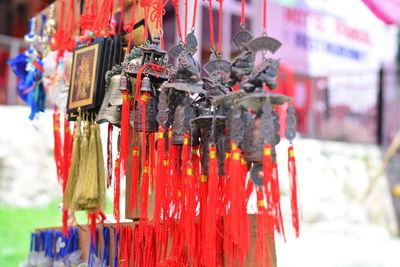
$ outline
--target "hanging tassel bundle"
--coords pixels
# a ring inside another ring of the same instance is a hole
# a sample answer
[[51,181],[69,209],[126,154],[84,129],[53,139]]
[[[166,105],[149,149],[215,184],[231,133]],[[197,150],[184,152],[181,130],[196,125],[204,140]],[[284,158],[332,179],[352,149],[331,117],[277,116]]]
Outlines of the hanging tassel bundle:
[[131,101],[131,97],[128,91],[122,91],[122,97],[123,99],[121,115],[121,120],[120,143],[120,169],[121,173],[120,176],[123,177],[125,176],[127,168],[127,162],[129,147],[129,142],[130,138],[129,137],[130,119]]
[[139,155],[140,155],[139,151],[139,147],[134,147],[132,150],[132,155],[131,174],[131,178],[130,199],[130,207],[131,211],[136,210],[137,210],[138,195],[139,173],[139,168],[140,160]]
[[143,222],[147,224],[148,216],[148,205],[149,185],[149,165],[148,161],[146,162],[145,162],[143,166],[141,178],[140,193],[140,218],[141,222]]
[[69,174],[71,161],[72,145],[72,138],[73,140],[71,133],[70,123],[65,117],[64,122],[64,136],[63,157],[63,169],[62,174],[63,172],[63,182],[62,189],[63,187],[63,192],[65,192]]
[[131,226],[126,225],[128,226],[123,226],[121,229],[121,235],[119,241],[119,249],[120,247],[119,254],[119,260],[121,264],[118,266],[125,267],[132,266],[130,265],[131,259],[131,253],[132,237],[133,239]]
[[[74,193],[73,202],[73,210],[90,210],[92,211],[98,207],[99,195],[98,175],[97,164],[98,163],[97,156],[96,131],[95,125],[91,123],[87,122],[84,128],[83,138],[81,144],[81,157],[79,173],[76,189]],[[91,137],[87,138],[88,134]]]
[[277,164],[278,163],[274,162],[272,164],[272,184],[271,182],[272,205],[274,209],[275,228],[279,234],[283,237],[284,240],[286,240],[283,222],[283,218],[281,209],[280,198],[280,191],[279,180]]
[[[241,265],[242,264],[246,255],[249,244],[249,227],[247,211],[247,205],[245,191],[245,186],[247,170],[247,165],[243,159],[241,154],[241,150],[237,148],[236,144],[232,143],[232,148],[230,159],[230,167],[229,178],[227,182],[227,187],[226,194],[227,204],[226,202],[227,210],[226,219],[224,225],[224,250],[227,254],[228,262],[234,265],[237,259]],[[236,222],[241,221],[241,224]]]
[[158,132],[157,139],[157,156],[155,176],[155,186],[156,190],[155,195],[154,220],[154,225],[157,227],[160,223],[161,216],[162,212],[162,208],[164,207],[165,190],[166,174],[166,165],[163,163],[166,159],[165,146],[164,129],[161,128]]
[[54,157],[56,165],[57,175],[57,177],[59,184],[63,184],[64,177],[63,170],[63,147],[60,130],[60,114],[58,111],[57,107],[56,107],[53,114],[53,126],[54,146]]
[[76,184],[78,179],[80,158],[81,152],[80,153],[81,147],[81,119],[79,116],[77,122],[75,129],[73,137],[73,149],[71,159],[71,165],[70,169],[67,183],[66,188],[64,195],[64,208],[67,209],[71,208],[71,204],[73,196],[74,191],[76,187]]
[[299,237],[299,217],[298,204],[297,183],[297,176],[295,159],[293,145],[289,145],[291,146],[288,149],[288,171],[290,180],[291,194],[291,200],[292,220],[292,224],[295,230],[296,236],[297,237]]
[[205,232],[203,256],[203,265],[212,267],[216,265],[218,256],[216,252],[217,252],[217,217],[218,213],[217,209],[218,203],[218,163],[216,147],[211,145],[209,148],[209,166],[208,189],[208,196],[206,216],[205,225]]
[[270,227],[269,225],[271,221],[270,216],[267,211],[265,204],[264,192],[263,188],[257,188],[256,192],[257,194],[257,207],[258,211],[257,216],[257,223],[256,242],[255,257],[254,261],[256,262],[258,267],[270,267],[269,242],[269,237],[270,239],[269,232]]
[[100,134],[100,126],[96,123],[95,128],[96,147],[97,153],[97,166],[98,174],[97,172],[98,182],[98,201],[97,206],[99,210],[104,210],[105,201],[105,197],[106,183],[104,163],[103,152]]
[[113,215],[116,221],[116,230],[119,235],[120,225],[120,172],[121,174],[120,167],[120,159],[121,158],[117,157],[114,166],[114,197],[113,204],[114,202],[113,211]]
[[107,146],[107,188],[110,188],[112,183],[113,164],[112,145],[112,138],[113,126],[110,122],[108,125]]

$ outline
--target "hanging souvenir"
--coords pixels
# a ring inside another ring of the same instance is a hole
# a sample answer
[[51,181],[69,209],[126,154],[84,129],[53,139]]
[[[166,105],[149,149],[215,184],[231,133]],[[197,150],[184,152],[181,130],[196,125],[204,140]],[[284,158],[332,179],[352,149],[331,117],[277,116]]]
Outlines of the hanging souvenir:
[[67,108],[69,114],[76,113],[79,107],[83,111],[96,111],[101,103],[103,97],[101,88],[102,80],[104,80],[103,65],[105,60],[104,55],[105,43],[104,38],[98,38],[89,45],[84,45],[75,49],[73,57],[73,62],[68,100]]

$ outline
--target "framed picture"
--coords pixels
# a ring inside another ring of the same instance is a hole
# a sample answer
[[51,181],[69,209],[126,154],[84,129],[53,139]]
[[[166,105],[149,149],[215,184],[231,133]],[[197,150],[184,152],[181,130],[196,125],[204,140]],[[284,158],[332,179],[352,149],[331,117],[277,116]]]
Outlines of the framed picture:
[[104,74],[103,64],[104,62],[104,38],[98,38],[89,45],[84,44],[74,50],[69,92],[67,108],[69,113],[76,113],[79,107],[82,110],[95,111],[98,105],[100,94],[99,86],[101,87]]

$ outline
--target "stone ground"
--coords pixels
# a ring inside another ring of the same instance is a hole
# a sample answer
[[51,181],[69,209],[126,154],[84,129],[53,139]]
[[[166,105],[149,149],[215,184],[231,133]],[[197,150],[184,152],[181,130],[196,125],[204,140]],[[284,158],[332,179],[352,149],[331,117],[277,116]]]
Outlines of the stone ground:
[[[297,163],[302,212],[301,236],[296,241],[290,226],[290,205],[287,174],[287,144],[284,140],[278,147],[280,179],[282,194],[282,206],[286,224],[287,240],[286,244],[277,237],[278,267],[285,267],[393,267],[400,266],[398,255],[400,248],[400,239],[394,237],[398,232],[394,217],[390,193],[385,179],[381,179],[371,196],[365,202],[359,201],[367,186],[369,178],[377,167],[381,156],[378,148],[372,145],[366,145],[321,141],[299,138],[294,142]],[[2,123],[0,134],[0,205],[19,207],[32,207],[45,205],[61,195],[60,188],[57,183],[52,151],[53,140],[52,135],[52,111],[46,111],[38,121],[32,122],[28,120],[29,110],[25,107],[0,106],[0,116]]]

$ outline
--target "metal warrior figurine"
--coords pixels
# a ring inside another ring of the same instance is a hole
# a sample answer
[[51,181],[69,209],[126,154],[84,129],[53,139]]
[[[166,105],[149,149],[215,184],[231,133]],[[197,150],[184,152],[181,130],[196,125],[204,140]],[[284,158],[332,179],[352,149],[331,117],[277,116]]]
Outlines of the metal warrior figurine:
[[177,65],[171,72],[168,82],[164,82],[161,87],[161,91],[158,105],[162,114],[157,119],[164,129],[168,129],[172,125],[172,144],[177,145],[182,145],[184,141],[184,137],[185,133],[191,133],[192,137],[191,141],[192,145],[198,145],[197,128],[190,125],[190,120],[197,116],[196,111],[193,106],[193,101],[192,96],[199,94],[204,94],[204,91],[198,83],[200,80],[200,65],[193,56],[197,49],[198,43],[194,34],[190,32],[186,38],[186,43],[177,45],[171,48],[168,52],[169,56],[177,60]]
[[226,111],[224,107],[215,105],[215,98],[226,95],[231,91],[227,85],[227,78],[229,74],[230,62],[222,59],[214,59],[205,64],[203,68],[205,72],[210,76],[203,78],[203,85],[204,93],[200,95],[195,104],[198,116],[190,121],[191,123],[200,129],[200,134],[202,145],[202,157],[201,161],[203,168],[203,173],[208,176],[208,161],[209,153],[208,146],[212,143],[216,146],[218,162],[218,175],[221,176],[225,175],[225,167],[224,163],[225,159],[225,151],[226,139],[224,134],[225,130]]

